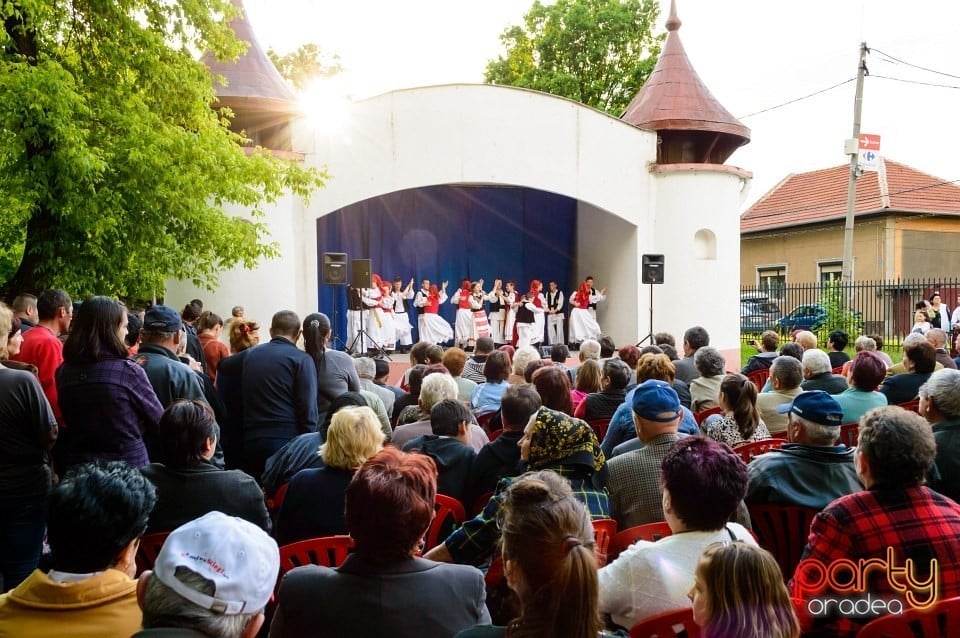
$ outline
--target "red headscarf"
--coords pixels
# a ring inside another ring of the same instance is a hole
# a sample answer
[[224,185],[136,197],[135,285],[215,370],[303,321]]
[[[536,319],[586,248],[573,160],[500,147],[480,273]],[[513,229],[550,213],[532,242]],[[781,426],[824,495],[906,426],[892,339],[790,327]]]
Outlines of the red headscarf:
[[591,286],[584,280],[580,286],[575,297],[575,302],[578,308],[583,309],[588,308],[590,302]]
[[529,297],[536,307],[543,308],[543,304],[541,300],[540,292],[542,288],[542,281],[535,279],[531,281],[528,293]]
[[373,285],[372,287],[378,290],[378,291],[382,290],[384,283],[378,274],[372,274],[371,277]]
[[470,309],[470,305],[469,300],[472,293],[472,289],[470,280],[464,279],[461,284],[461,288],[459,292],[459,296],[458,309]]

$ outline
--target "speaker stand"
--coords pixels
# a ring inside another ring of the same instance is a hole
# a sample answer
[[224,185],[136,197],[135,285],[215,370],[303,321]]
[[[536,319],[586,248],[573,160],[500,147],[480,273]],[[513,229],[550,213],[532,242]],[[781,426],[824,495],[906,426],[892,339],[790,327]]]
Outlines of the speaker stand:
[[[347,353],[355,357],[364,356],[368,353],[364,351],[354,354],[352,352],[359,342],[361,349],[364,342],[363,339],[366,338],[373,346],[372,350],[375,350],[380,357],[389,361],[391,360],[388,353],[371,336],[363,327],[363,313],[367,310],[360,310],[360,328],[353,340],[347,348]],[[357,289],[360,295],[361,307],[363,307],[363,289]]]
[[649,284],[649,330],[647,336],[635,345],[639,348],[644,342],[649,341],[650,345],[654,345],[653,332],[653,284]]

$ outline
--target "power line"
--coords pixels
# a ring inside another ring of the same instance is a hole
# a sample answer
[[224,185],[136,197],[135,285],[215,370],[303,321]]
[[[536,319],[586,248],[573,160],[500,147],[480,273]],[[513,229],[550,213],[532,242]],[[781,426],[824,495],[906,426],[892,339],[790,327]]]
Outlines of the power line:
[[954,85],[949,85],[906,79],[880,75],[874,75],[869,76],[872,78],[889,80],[912,84],[915,84],[933,87],[956,89],[960,89],[960,86]]
[[956,79],[960,79],[960,75],[956,75],[911,63],[886,53],[880,50],[873,48],[871,52],[879,54],[887,58],[891,61],[928,72]]
[[846,80],[831,86],[803,96],[788,101],[774,106],[770,107],[745,115],[737,117],[739,119],[743,119],[747,118],[770,111],[798,102],[832,90],[849,83],[855,80],[857,78],[850,78]]

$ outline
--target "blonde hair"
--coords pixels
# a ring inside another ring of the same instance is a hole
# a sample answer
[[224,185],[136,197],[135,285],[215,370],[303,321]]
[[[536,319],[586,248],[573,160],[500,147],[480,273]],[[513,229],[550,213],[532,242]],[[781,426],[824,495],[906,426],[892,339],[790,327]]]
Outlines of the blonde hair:
[[776,560],[767,550],[741,542],[726,542],[709,545],[701,556],[696,572],[697,585],[702,587],[707,599],[708,620],[702,627],[701,638],[725,638],[732,636],[747,638],[797,638],[801,631],[792,602]]
[[594,359],[587,359],[577,368],[575,384],[575,389],[588,393],[599,392],[601,388],[602,372],[598,362]]
[[636,367],[636,375],[637,383],[641,383],[648,380],[653,379],[660,380],[672,384],[675,379],[675,367],[668,355],[661,353],[648,353],[642,355],[638,361]]
[[326,442],[319,449],[320,456],[327,466],[342,469],[354,469],[359,467],[382,448],[385,437],[377,417],[371,408],[364,406],[343,407],[334,414],[328,430]]
[[520,376],[524,375],[527,365],[532,362],[541,358],[539,352],[532,346],[523,346],[516,351],[513,357],[513,363],[512,368],[513,374]]
[[4,304],[0,304],[0,359],[8,359],[8,339],[12,326],[13,312]]
[[238,353],[257,345],[259,342],[259,336],[257,333],[260,327],[258,322],[249,319],[237,318],[230,323],[229,332],[229,336],[230,348],[232,353]]

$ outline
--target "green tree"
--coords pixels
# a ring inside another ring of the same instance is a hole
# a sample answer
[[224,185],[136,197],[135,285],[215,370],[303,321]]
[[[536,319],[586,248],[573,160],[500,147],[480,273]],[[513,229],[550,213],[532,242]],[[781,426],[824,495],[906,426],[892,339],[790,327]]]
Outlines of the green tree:
[[620,114],[644,83],[656,64],[664,34],[654,35],[652,31],[660,11],[656,0],[561,0],[546,6],[536,0],[521,25],[509,26],[500,37],[507,54],[488,63],[484,78],[485,82],[534,89],[569,98],[616,115]]
[[299,47],[293,52],[283,55],[279,54],[271,48],[267,50],[267,55],[285,79],[297,90],[302,90],[313,80],[319,78],[329,78],[343,71],[342,61],[339,55],[326,52],[314,43],[307,43]]
[[[230,114],[210,109],[215,97],[209,72],[197,59],[197,52],[211,50],[224,59],[236,58],[246,45],[236,39],[228,23],[238,10],[227,0],[133,0],[101,2],[82,0],[9,0],[0,4],[0,246],[8,250],[20,240],[24,247],[15,269],[0,290],[1,297],[57,285],[78,298],[94,292],[142,299],[163,291],[163,283],[169,276],[212,288],[220,271],[239,264],[248,267],[278,251],[267,239],[260,208],[286,193],[304,197],[323,184],[325,173],[277,158],[259,149],[243,149],[244,139],[228,130]],[[224,214],[222,206],[231,201],[254,211],[250,221]]]

